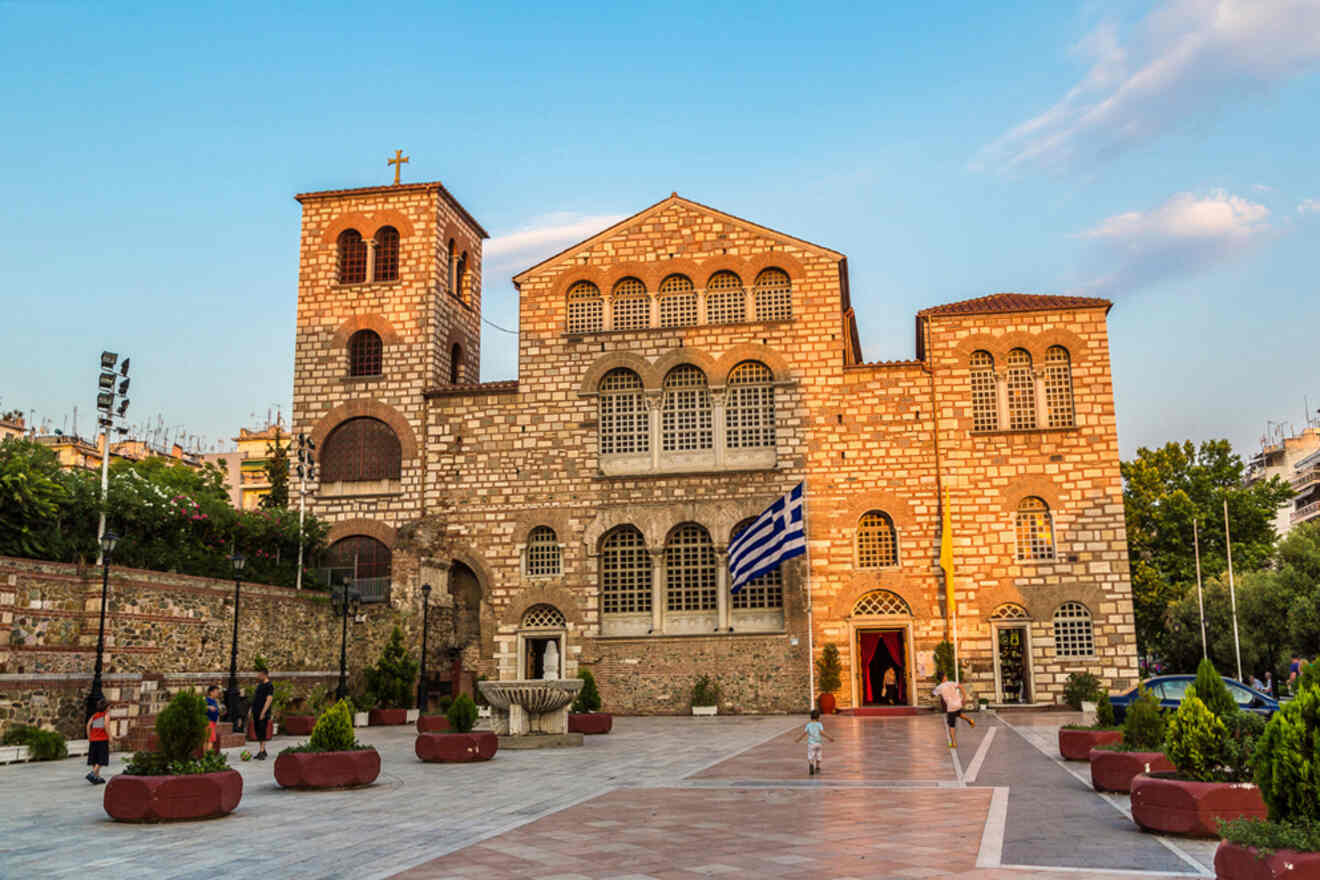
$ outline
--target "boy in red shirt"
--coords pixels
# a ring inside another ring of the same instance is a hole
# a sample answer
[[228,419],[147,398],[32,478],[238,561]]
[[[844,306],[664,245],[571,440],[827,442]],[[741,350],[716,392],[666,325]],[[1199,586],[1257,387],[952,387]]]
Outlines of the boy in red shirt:
[[89,744],[87,763],[93,768],[85,777],[90,784],[103,784],[107,781],[100,775],[100,768],[109,764],[108,701],[102,697],[97,703],[96,711],[87,722],[86,731]]

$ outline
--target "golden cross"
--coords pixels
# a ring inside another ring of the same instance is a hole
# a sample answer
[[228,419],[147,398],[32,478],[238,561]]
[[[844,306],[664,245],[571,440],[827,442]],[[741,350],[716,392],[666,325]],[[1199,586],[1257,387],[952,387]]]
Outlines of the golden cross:
[[402,164],[410,162],[409,157],[403,156],[401,150],[396,150],[396,154],[394,158],[387,160],[387,165],[394,165],[394,185],[400,185],[400,175]]

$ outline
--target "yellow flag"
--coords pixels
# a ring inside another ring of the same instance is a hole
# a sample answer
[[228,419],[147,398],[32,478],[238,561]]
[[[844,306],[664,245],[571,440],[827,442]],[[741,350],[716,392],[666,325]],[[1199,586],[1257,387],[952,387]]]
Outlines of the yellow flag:
[[950,618],[956,616],[956,606],[954,592],[954,572],[951,518],[947,488],[943,492],[942,509],[942,533],[940,555],[940,565],[945,574],[948,614]]

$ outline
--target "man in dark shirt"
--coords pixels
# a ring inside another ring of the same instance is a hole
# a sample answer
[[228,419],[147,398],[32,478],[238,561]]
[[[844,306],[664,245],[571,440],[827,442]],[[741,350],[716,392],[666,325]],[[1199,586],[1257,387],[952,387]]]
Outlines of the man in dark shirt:
[[273,707],[273,686],[270,680],[268,671],[264,668],[257,670],[258,679],[259,683],[254,694],[251,710],[254,736],[259,743],[259,751],[255,758],[259,760],[267,759],[266,742],[269,737],[270,714]]

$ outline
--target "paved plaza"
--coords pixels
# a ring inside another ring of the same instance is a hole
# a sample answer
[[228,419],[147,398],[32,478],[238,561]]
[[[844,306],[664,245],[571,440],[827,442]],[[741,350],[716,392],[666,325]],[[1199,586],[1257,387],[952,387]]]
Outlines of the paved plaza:
[[1063,765],[1055,748],[1055,730],[1072,716],[1060,713],[981,715],[976,730],[961,729],[959,750],[946,748],[937,716],[825,719],[837,743],[826,743],[823,776],[807,777],[804,745],[793,742],[805,719],[788,717],[618,718],[610,736],[588,738],[583,748],[501,752],[489,763],[432,766],[415,760],[412,728],[371,728],[360,734],[382,752],[383,770],[377,785],[349,792],[291,792],[274,785],[270,763],[232,761],[245,777],[244,799],[232,816],[208,822],[145,826],[114,823],[101,810],[101,789],[86,785],[79,760],[0,767],[0,877],[120,877],[203,878],[254,872],[269,878],[541,878],[545,880],[680,878],[727,875],[779,878],[1036,878],[1048,880],[1211,875],[1214,842],[1167,839],[1139,832],[1126,815],[1126,797],[1096,795],[1087,784],[1085,765]]

